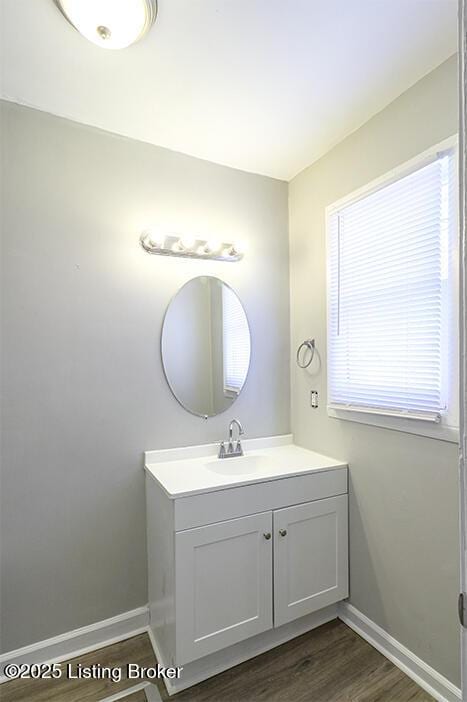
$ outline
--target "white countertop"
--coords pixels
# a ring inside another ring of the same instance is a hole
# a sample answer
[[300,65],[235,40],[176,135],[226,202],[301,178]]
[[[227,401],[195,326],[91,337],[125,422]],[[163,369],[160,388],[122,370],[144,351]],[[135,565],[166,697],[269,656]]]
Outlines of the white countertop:
[[[295,476],[347,467],[347,463],[294,445],[292,435],[241,441],[245,456],[259,456],[263,462],[261,468],[254,472],[237,474],[221,474],[212,469],[218,464],[217,459],[218,444],[213,444],[156,451],[148,451],[145,455],[145,469],[148,475],[155,479],[167,495],[172,499],[208,492]],[[228,463],[240,460],[236,458],[228,458],[222,460],[222,467],[229,468]]]

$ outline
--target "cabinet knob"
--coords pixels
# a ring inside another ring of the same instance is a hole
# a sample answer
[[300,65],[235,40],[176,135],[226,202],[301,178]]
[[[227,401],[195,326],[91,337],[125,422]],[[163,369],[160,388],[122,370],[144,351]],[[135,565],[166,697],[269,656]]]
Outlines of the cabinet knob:
[[264,532],[264,537],[266,540],[270,540],[271,538],[271,533],[269,532],[265,533]]
[[280,536],[285,537],[287,534],[287,530],[285,529],[280,529],[279,532]]

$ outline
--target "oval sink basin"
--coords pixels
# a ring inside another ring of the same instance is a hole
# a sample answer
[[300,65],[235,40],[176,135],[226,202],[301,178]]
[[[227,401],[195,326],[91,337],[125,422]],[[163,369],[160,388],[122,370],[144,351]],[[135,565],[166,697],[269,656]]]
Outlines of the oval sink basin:
[[271,467],[271,458],[260,455],[247,455],[244,456],[213,460],[205,464],[209,470],[219,474],[230,475],[253,474]]

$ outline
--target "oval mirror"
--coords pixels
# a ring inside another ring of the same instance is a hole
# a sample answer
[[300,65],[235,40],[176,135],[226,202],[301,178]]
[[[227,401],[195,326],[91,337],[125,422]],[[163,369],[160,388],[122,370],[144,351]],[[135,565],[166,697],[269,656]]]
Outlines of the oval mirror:
[[227,410],[237,398],[243,388],[249,368],[251,347],[250,332],[247,317],[241,302],[234,290],[217,277],[201,276],[191,280],[182,287],[169,304],[163,323],[161,345],[163,367],[169,385],[176,398],[185,409],[199,416],[211,417]]

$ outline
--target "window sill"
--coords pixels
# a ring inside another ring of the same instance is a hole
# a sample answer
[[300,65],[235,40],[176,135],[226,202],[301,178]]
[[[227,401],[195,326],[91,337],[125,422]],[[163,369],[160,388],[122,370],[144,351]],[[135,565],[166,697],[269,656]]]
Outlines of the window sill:
[[450,426],[442,421],[438,424],[425,422],[420,420],[371,414],[367,414],[344,409],[339,410],[328,408],[328,416],[334,418],[347,421],[351,421],[359,423],[417,435],[449,442],[454,443],[459,443],[459,431],[458,427]]
[[234,400],[238,397],[239,393],[239,391],[228,388],[224,388],[224,397],[227,398]]

